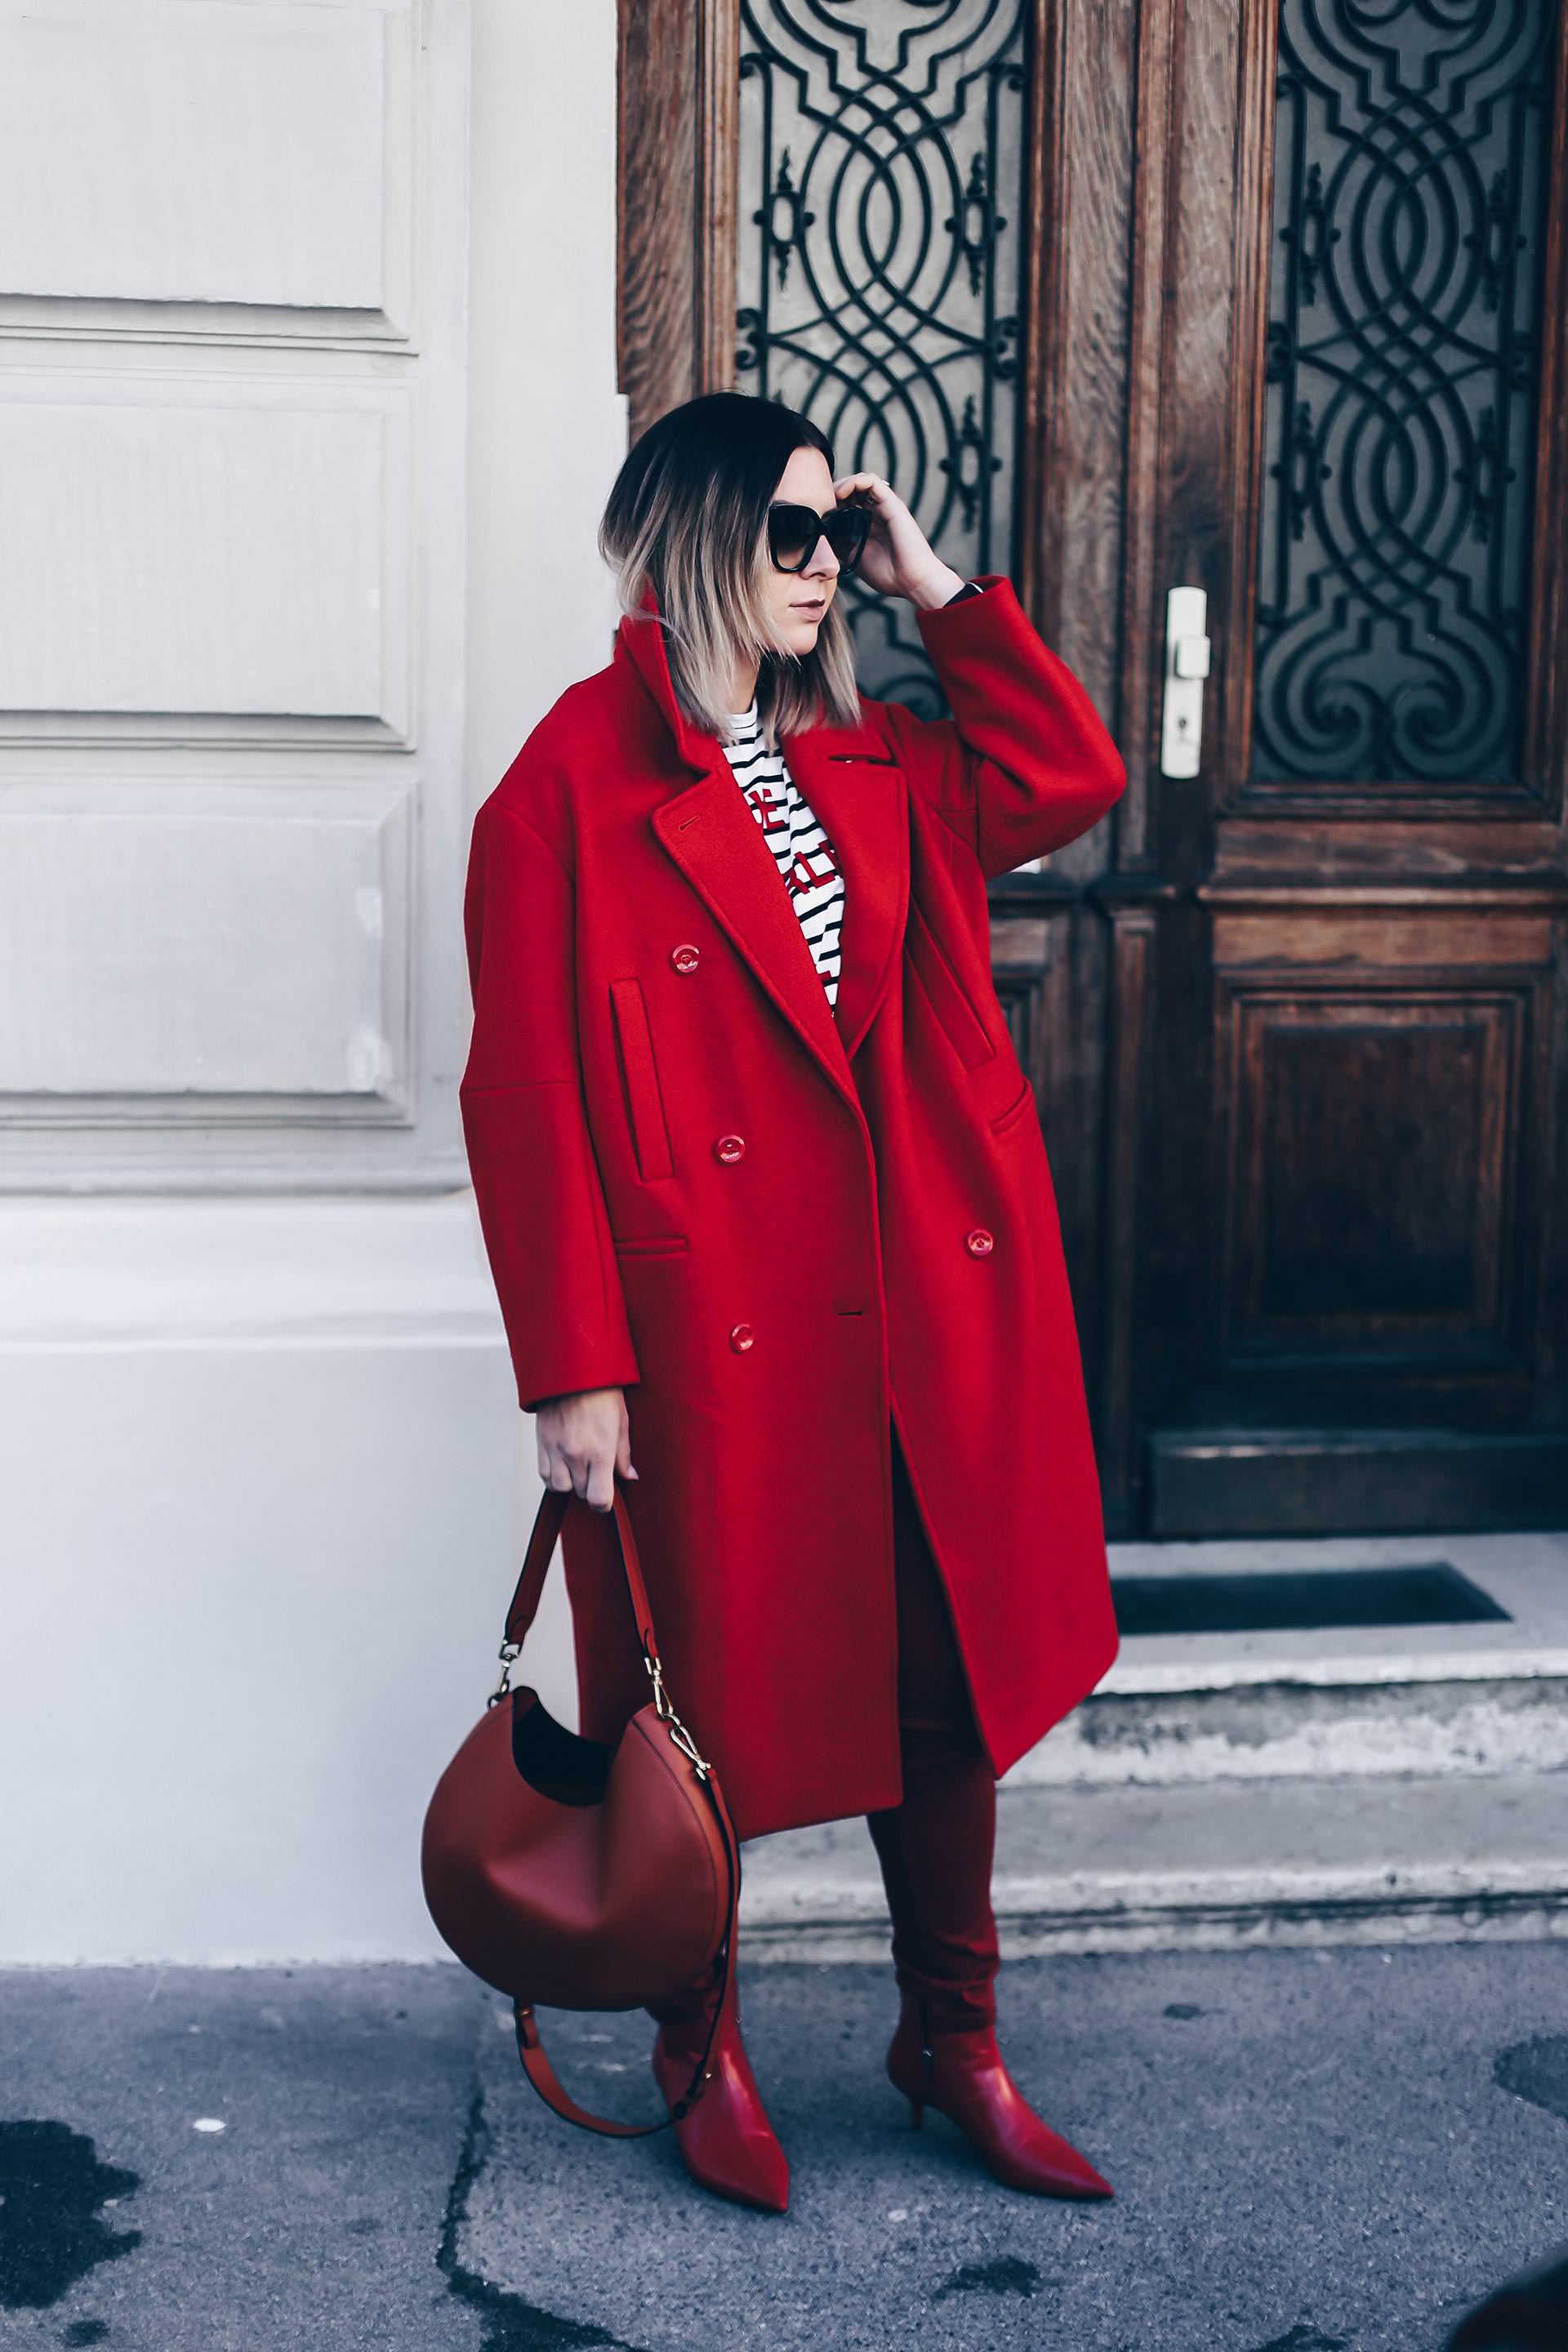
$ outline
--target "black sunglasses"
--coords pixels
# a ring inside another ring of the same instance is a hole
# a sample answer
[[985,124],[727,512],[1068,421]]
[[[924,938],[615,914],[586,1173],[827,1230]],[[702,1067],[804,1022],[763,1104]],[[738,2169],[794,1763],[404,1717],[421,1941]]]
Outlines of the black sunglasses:
[[825,539],[842,570],[851,573],[858,566],[867,541],[872,513],[868,506],[845,502],[823,514],[805,504],[781,502],[771,504],[767,513],[768,543],[773,564],[781,572],[799,573],[805,569],[820,540]]

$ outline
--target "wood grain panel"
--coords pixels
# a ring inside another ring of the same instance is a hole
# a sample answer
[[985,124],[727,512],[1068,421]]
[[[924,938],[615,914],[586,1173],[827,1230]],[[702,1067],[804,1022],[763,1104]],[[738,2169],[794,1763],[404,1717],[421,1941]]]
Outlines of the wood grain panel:
[[1152,992],[1156,984],[1159,910],[1150,904],[1116,906],[1111,914],[1111,1022],[1105,1089],[1106,1209],[1098,1356],[1099,1438],[1104,1507],[1109,1529],[1130,1532],[1139,1507],[1139,1396],[1134,1377],[1139,1275],[1142,1255],[1141,1227]]
[[1547,205],[1547,245],[1544,257],[1538,441],[1535,456],[1537,531],[1531,583],[1532,677],[1525,736],[1526,768],[1548,815],[1568,822],[1568,7],[1560,7]]
[[1104,1199],[1105,1170],[1104,1008],[1109,984],[1108,926],[1082,894],[1047,876],[1016,875],[993,885],[991,932],[994,978],[1019,1059],[1033,1088],[1039,1121],[1049,1154],[1055,1199],[1078,1320],[1086,1379],[1099,1435],[1105,1410],[1097,1382],[1100,1330],[1100,1298],[1105,1256]]
[[738,150],[739,0],[618,0],[616,381],[628,401],[630,440],[667,410],[699,393],[733,385],[734,249]]
[[1143,0],[1139,11],[1136,74],[1137,101],[1131,257],[1121,666],[1117,739],[1128,769],[1128,785],[1117,813],[1118,866],[1122,872],[1146,869],[1158,856],[1155,818],[1158,656],[1156,643],[1163,583],[1167,420],[1164,406],[1167,317],[1165,289],[1172,268],[1172,209],[1177,151],[1173,121],[1182,18],[1179,0]]
[[1026,223],[1025,254],[1026,299],[1020,358],[1024,373],[1019,425],[1017,509],[1018,585],[1026,610],[1050,643],[1058,643],[1062,618],[1068,432],[1060,394],[1068,323],[1067,269],[1070,195],[1065,99],[1068,28],[1066,0],[1037,0],[1032,36],[1025,161]]
[[[1041,239],[1044,279],[1036,299],[1055,328],[1039,344],[1037,401],[1049,432],[1042,447],[1038,541],[1042,578],[1036,607],[1042,630],[1083,681],[1108,720],[1117,717],[1121,635],[1124,445],[1128,424],[1129,245],[1132,210],[1133,60],[1137,41],[1137,0],[1055,0],[1055,25],[1042,23],[1041,57],[1050,66],[1059,46],[1060,83],[1054,98],[1042,89],[1041,100],[1060,124],[1061,154],[1050,161],[1058,213],[1040,207],[1034,233]],[[1079,877],[1110,863],[1121,812],[1109,824],[1055,859],[1056,870]]]
[[699,8],[696,0],[620,0],[617,99],[617,383],[628,400],[630,439],[634,442],[653,419],[691,394],[694,387],[697,262],[692,202],[696,168],[699,81],[696,67]]
[[1521,1088],[1533,986],[1485,992],[1392,980],[1379,990],[1325,981],[1306,993],[1246,986],[1224,992],[1222,1066],[1231,1112],[1220,1227],[1221,1367],[1234,1371],[1262,1357],[1277,1370],[1312,1363],[1469,1364],[1514,1355],[1511,1311],[1520,1188]]

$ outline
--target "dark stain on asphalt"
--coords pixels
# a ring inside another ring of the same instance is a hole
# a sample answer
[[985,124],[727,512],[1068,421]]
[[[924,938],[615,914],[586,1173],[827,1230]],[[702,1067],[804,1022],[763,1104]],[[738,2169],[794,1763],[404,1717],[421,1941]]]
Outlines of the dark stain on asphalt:
[[1305,2323],[1298,2323],[1283,2335],[1257,2348],[1257,2352],[1348,2352],[1349,2339],[1331,2336]]
[[1183,2021],[1194,2019],[1207,2013],[1203,2007],[1194,2002],[1177,2001],[1166,2004],[1163,2012],[1165,2017]]
[[1568,2122],[1568,2036],[1542,2036],[1513,2044],[1500,2052],[1494,2062],[1494,2079],[1499,2086]]
[[110,2332],[108,2324],[99,2319],[84,2318],[71,2323],[65,2331],[61,2340],[64,2345],[73,2347],[92,2346],[106,2341]]
[[964,2265],[951,2273],[932,2297],[935,2302],[953,2294],[974,2293],[992,2294],[1016,2294],[1026,2297],[1034,2295],[1041,2283],[1041,2274],[1036,2265],[1015,2257],[1004,2257],[984,2263]]
[[100,2162],[94,2142],[58,2120],[0,2121],[0,2309],[48,2308],[98,2264],[127,2253],[141,2243],[141,2231],[114,2232],[99,2216],[105,2200],[128,2196],[141,2185],[136,2173]]
[[604,2352],[637,2352],[599,2327],[550,2313],[487,2281],[463,2264],[458,2256],[458,2236],[467,2219],[469,2192],[488,2153],[489,2141],[482,2092],[477,2087],[471,2099],[459,2159],[448,2191],[437,2261],[450,2292],[480,2314],[486,2328],[479,2352],[570,2352],[571,2347],[604,2347]]

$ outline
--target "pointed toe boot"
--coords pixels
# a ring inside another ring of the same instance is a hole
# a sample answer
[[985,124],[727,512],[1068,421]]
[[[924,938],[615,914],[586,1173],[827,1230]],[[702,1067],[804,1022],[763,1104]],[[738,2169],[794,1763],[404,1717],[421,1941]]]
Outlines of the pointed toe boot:
[[[710,2060],[710,2077],[700,2099],[674,2126],[681,2157],[690,2178],[715,2194],[760,2210],[782,2213],[788,2208],[789,2164],[768,2118],[741,2036],[738,2021],[732,2011],[725,2016]],[[706,2039],[706,2021],[661,2024],[654,2046],[653,2071],[660,2091],[671,2111],[686,2094]]]
[[1114,2195],[1110,2186],[1079,2152],[1035,2114],[1011,2080],[991,2027],[926,2034],[918,2009],[905,2007],[887,2057],[889,2077],[910,2102],[912,2126],[921,2126],[927,2105],[947,2116],[966,2137],[999,2181],[1035,2194],[1078,2200],[1105,2200]]

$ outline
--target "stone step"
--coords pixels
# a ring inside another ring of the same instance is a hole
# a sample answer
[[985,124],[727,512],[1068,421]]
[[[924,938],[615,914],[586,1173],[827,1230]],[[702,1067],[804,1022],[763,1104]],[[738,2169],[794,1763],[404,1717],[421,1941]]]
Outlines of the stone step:
[[1112,1576],[1154,1580],[1178,1596],[1186,1580],[1230,1572],[1293,1578],[1322,1569],[1359,1573],[1442,1561],[1475,1586],[1499,1614],[1484,1622],[1420,1625],[1318,1625],[1296,1630],[1129,1636],[1100,1689],[1013,1771],[1012,1787],[1158,1785],[1244,1780],[1361,1778],[1383,1774],[1487,1776],[1568,1767],[1568,1534],[1549,1532],[1522,1536],[1113,1546]]
[[1478,1671],[1481,1662],[1460,1656],[1442,1662],[1391,1658],[1386,1675],[1370,1675],[1365,1660],[1269,1661],[1247,1675],[1184,1669],[1172,1675],[1172,1686],[1139,1688],[1136,1669],[1116,1674],[1014,1769],[1008,1787],[1158,1785],[1247,1780],[1365,1778],[1376,1775],[1486,1776],[1568,1769],[1568,1659],[1518,1659],[1513,1672]]
[[[1422,1940],[1568,1938],[1568,1773],[1503,1777],[1352,1778],[1003,1790],[994,1895],[1007,1954]],[[886,1958],[887,1922],[880,1884],[865,1824],[856,1819],[755,1841],[744,1849],[743,1948],[750,1958],[824,1962]]]

